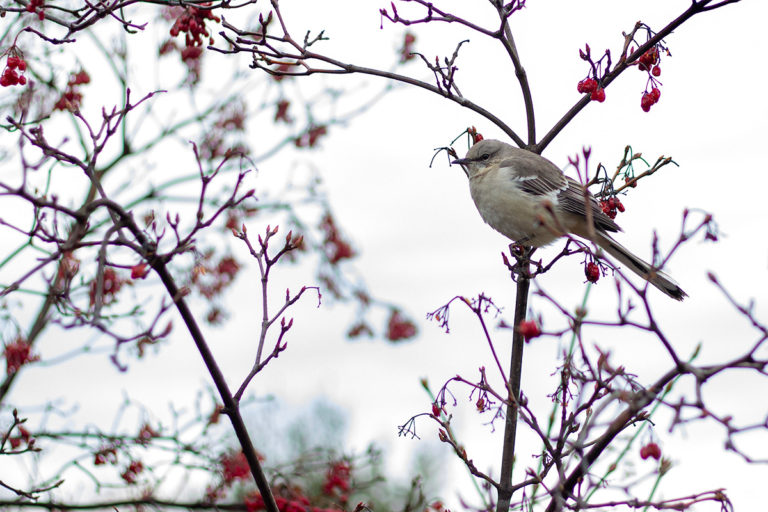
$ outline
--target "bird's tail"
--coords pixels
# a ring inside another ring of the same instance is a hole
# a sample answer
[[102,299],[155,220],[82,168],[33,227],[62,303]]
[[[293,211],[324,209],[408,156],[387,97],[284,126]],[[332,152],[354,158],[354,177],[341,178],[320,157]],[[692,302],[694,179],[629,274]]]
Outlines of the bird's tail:
[[672,298],[679,301],[683,300],[688,295],[669,276],[658,270],[652,268],[652,266],[638,257],[607,235],[602,233],[596,233],[597,241],[598,245],[619,262],[654,286],[662,292]]

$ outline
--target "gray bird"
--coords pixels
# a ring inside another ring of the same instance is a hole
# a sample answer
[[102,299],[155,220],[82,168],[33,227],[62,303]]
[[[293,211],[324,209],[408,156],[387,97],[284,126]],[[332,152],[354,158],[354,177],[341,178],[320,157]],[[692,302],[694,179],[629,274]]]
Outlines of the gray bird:
[[[688,295],[671,278],[632,253],[613,239],[608,233],[621,231],[620,227],[602,211],[595,198],[576,181],[564,175],[560,168],[542,156],[497,140],[487,139],[477,143],[468,152],[465,158],[453,161],[463,166],[469,179],[471,197],[484,221],[496,230],[515,242],[528,246],[539,247],[547,245],[568,233],[593,241],[616,260],[673,299],[681,300]],[[593,230],[587,229],[587,204],[591,212]]]

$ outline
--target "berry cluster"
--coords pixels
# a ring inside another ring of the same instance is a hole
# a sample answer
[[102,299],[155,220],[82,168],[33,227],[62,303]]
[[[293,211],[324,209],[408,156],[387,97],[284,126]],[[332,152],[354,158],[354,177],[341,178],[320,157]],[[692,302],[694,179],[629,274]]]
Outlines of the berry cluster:
[[38,355],[33,355],[31,350],[32,348],[30,344],[25,340],[21,338],[17,338],[14,342],[5,345],[3,353],[5,358],[7,367],[6,369],[7,375],[11,375],[18,371],[22,366],[28,363],[37,361],[40,359]]
[[97,466],[102,465],[109,463],[114,465],[118,463],[118,458],[117,449],[115,445],[107,445],[99,449],[94,455],[94,459],[93,464]]
[[600,76],[605,61],[606,68],[610,68],[610,54],[608,49],[600,59],[595,62],[591,56],[591,50],[589,45],[585,45],[585,50],[579,50],[579,55],[581,59],[589,63],[591,70],[590,75],[578,83],[577,89],[580,94],[589,94],[591,101],[604,102],[606,97],[605,91],[598,79]]
[[307,147],[311,148],[315,147],[320,138],[328,133],[326,125],[311,126],[307,131],[298,136],[294,139],[294,143],[297,148],[302,148]]
[[31,433],[22,425],[17,425],[18,436],[13,437],[9,437],[8,440],[12,449],[15,450],[21,446],[22,442],[26,445],[28,449],[32,449],[34,446],[36,440],[33,438]]
[[393,342],[413,338],[417,333],[417,329],[414,323],[401,314],[398,310],[393,310],[388,321],[386,336],[388,340]]
[[657,87],[653,87],[650,92],[645,91],[641,99],[641,107],[643,111],[647,112],[650,110],[651,106],[658,102],[660,97],[660,91]]
[[[186,33],[186,47],[203,46],[203,36],[209,37],[209,41],[212,45],[213,41],[205,25],[206,20],[212,20],[216,22],[220,22],[220,18],[214,15],[212,10],[195,7],[187,7],[183,13],[176,20],[170,31],[171,36],[176,37],[182,32]],[[204,6],[211,4],[202,4]]]
[[42,21],[45,17],[43,9],[44,5],[44,0],[30,0],[29,4],[26,7],[26,11],[32,13],[37,13],[38,19]]
[[139,474],[144,471],[144,466],[142,462],[134,460],[130,462],[129,466],[121,473],[121,477],[126,483],[131,484],[137,483],[136,482]]
[[7,87],[17,85],[24,85],[27,83],[27,79],[23,74],[27,67],[26,62],[21,58],[15,55],[10,55],[7,59],[7,64],[1,76],[0,74],[0,86]]
[[[170,36],[175,37],[181,33],[185,33],[185,47],[179,51],[183,62],[188,68],[190,81],[194,84],[199,81],[201,70],[201,60],[204,43],[203,38],[207,37],[210,44],[213,44],[213,39],[205,25],[207,19],[220,23],[220,18],[214,15],[212,10],[208,8],[212,3],[206,2],[196,7],[189,7],[183,8],[177,7],[169,8],[164,15],[168,19],[176,18],[174,23],[170,30]],[[178,49],[175,44],[169,41],[162,46],[160,51],[161,55]]]
[[344,502],[348,499],[346,493],[350,490],[351,465],[344,461],[339,461],[332,464],[329,468],[326,474],[325,481],[323,485],[323,493],[327,495],[339,495],[340,501]]
[[293,121],[288,112],[290,105],[290,101],[282,99],[277,104],[277,110],[275,114],[274,121],[276,122],[281,121],[286,123],[290,123]]
[[[302,495],[298,491],[297,495],[290,499],[278,495],[274,497],[278,511],[283,512],[344,512],[338,508],[322,508],[310,505],[310,501],[307,497]],[[254,492],[245,497],[244,504],[246,512],[257,512],[266,510],[266,506],[262,497],[258,492]]]
[[660,74],[660,70],[659,63],[660,59],[658,50],[656,47],[652,47],[643,54],[638,60],[638,69],[642,71],[650,71],[654,77],[658,77]]
[[83,97],[81,92],[79,90],[79,86],[90,83],[90,76],[86,71],[82,70],[77,73],[71,75],[68,81],[66,89],[54,106],[54,109],[64,111],[64,110],[75,111],[79,110]]
[[661,70],[659,65],[660,61],[660,54],[658,46],[654,46],[641,55],[637,61],[637,66],[640,71],[648,73],[648,80],[645,91],[642,96],[641,101],[641,107],[643,111],[648,112],[653,105],[659,101],[660,95],[660,82],[656,79],[661,75]]
[[213,251],[208,251],[199,258],[192,271],[189,286],[192,287],[204,297],[210,299],[220,294],[233,283],[241,268],[239,262],[231,256],[223,256],[217,263],[213,258],[215,254]]
[[625,212],[625,207],[617,197],[611,197],[606,200],[601,200],[600,205],[602,212],[612,219],[615,219],[617,212]]
[[230,484],[236,480],[242,480],[246,479],[250,476],[251,472],[248,462],[243,452],[241,451],[236,453],[224,454],[221,458],[221,464],[222,478],[226,484]]
[[578,83],[577,89],[579,93],[586,94],[590,94],[590,99],[594,101],[603,102],[606,97],[604,88],[599,85],[598,81],[593,78],[585,78]]

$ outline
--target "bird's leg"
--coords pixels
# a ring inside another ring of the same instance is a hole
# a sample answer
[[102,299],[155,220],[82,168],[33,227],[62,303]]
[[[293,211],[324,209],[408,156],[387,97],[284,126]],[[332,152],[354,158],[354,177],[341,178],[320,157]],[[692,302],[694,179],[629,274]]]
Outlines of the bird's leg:
[[527,246],[519,241],[510,243],[509,250],[511,255],[515,260],[514,264],[511,263],[504,253],[503,258],[504,262],[511,274],[512,279],[516,282],[518,277],[522,275],[524,278],[529,279],[533,277],[529,266],[530,262],[531,264],[530,257],[536,249],[535,247]]

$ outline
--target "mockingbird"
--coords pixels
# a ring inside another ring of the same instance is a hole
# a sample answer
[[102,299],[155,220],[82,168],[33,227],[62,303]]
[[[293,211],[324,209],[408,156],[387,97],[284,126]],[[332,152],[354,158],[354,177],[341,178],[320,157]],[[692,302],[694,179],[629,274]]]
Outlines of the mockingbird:
[[[625,266],[667,295],[680,301],[688,295],[669,277],[623,247],[610,236],[608,232],[617,232],[622,229],[603,212],[594,197],[576,181],[568,177],[553,163],[539,155],[496,140],[488,139],[476,143],[468,152],[465,158],[452,162],[462,165],[469,179],[471,196],[484,221],[497,231],[519,244],[536,247],[544,246],[569,233],[592,241]],[[587,218],[587,206],[591,214],[593,229],[589,229]]]

